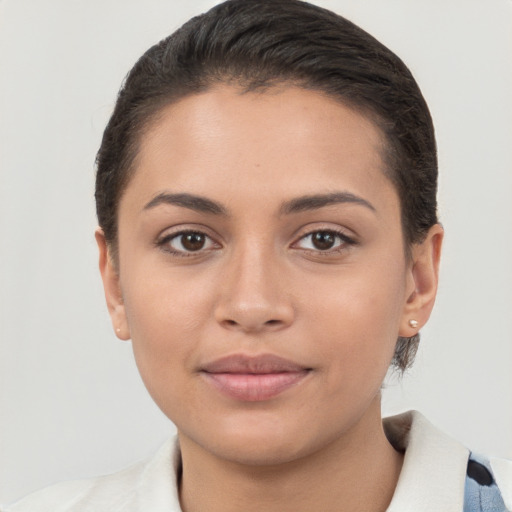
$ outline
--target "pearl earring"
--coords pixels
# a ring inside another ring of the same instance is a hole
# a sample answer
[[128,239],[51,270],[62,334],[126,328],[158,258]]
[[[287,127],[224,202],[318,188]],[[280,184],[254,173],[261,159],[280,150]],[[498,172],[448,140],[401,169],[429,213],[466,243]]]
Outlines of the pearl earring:
[[121,328],[117,328],[116,331],[118,333],[122,332],[121,331]]
[[418,327],[418,321],[413,319],[412,319],[408,322],[410,326],[410,327],[414,329]]

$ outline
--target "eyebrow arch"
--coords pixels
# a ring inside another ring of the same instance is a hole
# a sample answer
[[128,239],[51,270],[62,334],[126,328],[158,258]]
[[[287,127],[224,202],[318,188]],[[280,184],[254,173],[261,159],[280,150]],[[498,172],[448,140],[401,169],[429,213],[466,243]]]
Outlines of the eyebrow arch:
[[289,214],[318,209],[327,206],[343,203],[351,203],[361,205],[371,210],[371,211],[376,212],[375,207],[368,201],[360,197],[348,192],[333,192],[333,193],[310,195],[299,197],[284,203],[281,209],[281,214]]
[[209,213],[217,215],[227,215],[226,209],[221,205],[209,199],[199,196],[187,193],[170,193],[164,192],[157,195],[144,206],[144,210],[148,210],[162,204],[168,204],[182,207],[202,213]]

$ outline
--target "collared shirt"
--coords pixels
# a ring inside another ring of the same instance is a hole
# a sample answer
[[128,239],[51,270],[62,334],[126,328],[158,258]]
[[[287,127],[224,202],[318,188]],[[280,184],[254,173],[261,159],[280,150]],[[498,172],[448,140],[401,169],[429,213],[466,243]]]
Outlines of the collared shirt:
[[[389,440],[397,450],[405,451],[404,462],[397,486],[387,512],[464,512],[464,493],[470,454],[469,450],[434,427],[419,412],[411,411],[384,420],[384,428]],[[182,512],[179,501],[177,482],[177,476],[181,462],[177,438],[171,438],[149,461],[138,464],[118,473],[87,480],[61,483],[30,495],[8,508],[3,512]],[[507,509],[512,510],[512,461],[497,459],[491,461],[490,465]]]

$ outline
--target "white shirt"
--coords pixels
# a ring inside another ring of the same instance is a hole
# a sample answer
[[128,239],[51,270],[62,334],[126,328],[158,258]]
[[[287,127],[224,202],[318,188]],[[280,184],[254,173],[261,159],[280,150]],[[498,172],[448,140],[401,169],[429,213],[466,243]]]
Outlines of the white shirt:
[[[147,462],[140,463],[126,470],[109,475],[87,480],[60,483],[32,494],[4,510],[4,512],[182,512],[179,502],[177,483],[177,471],[180,464],[180,455],[177,438],[172,438]],[[462,512],[464,490],[469,450],[434,427],[418,412],[413,411],[383,420],[385,432],[396,449],[405,450],[404,463],[394,495],[387,512]],[[507,508],[512,509],[512,461],[496,459],[490,462]]]

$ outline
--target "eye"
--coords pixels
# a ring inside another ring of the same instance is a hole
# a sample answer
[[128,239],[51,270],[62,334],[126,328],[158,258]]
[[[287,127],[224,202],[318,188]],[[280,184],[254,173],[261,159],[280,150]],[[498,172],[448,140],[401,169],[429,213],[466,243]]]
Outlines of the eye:
[[318,230],[307,234],[300,239],[296,244],[298,248],[314,251],[329,252],[335,252],[348,246],[356,243],[350,238],[343,233],[332,230]]
[[181,232],[167,235],[157,242],[157,245],[161,247],[164,250],[174,254],[186,256],[191,253],[197,253],[202,252],[216,248],[218,245],[209,236],[202,232],[196,231],[183,231]]

